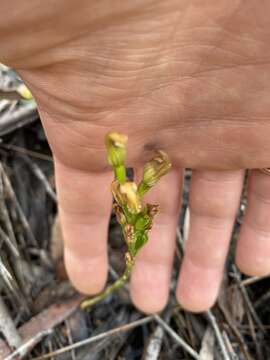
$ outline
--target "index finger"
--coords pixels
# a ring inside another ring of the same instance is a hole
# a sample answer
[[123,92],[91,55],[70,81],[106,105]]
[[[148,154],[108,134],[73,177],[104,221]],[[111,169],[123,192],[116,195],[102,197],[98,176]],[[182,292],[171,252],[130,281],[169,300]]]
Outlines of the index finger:
[[107,258],[107,233],[111,210],[112,199],[110,191],[110,183],[112,179],[112,173],[96,173],[77,169],[67,166],[60,161],[56,159],[55,164],[56,183],[59,202],[59,210],[61,222],[63,230],[64,240],[65,265],[70,279],[73,284],[80,292],[88,294],[94,294],[102,290],[106,282],[108,265]]

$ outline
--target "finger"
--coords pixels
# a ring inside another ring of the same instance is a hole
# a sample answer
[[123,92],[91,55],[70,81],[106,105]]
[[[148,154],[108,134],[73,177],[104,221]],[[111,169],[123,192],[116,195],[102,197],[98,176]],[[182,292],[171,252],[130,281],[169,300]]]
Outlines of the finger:
[[185,308],[191,311],[198,312],[204,311],[212,306],[217,296],[222,277],[224,264],[233,226],[239,203],[241,193],[243,178],[243,171],[197,171],[192,174],[189,205],[190,209],[190,227],[189,234],[185,248],[185,254],[180,274],[177,290],[177,297],[181,305]]
[[236,261],[241,271],[249,275],[258,275],[258,276],[270,273],[270,176],[263,173],[257,170],[253,170],[250,175],[248,189],[248,204],[241,228],[236,253]]
[[103,287],[106,281],[107,275],[107,232],[110,215],[112,201],[110,191],[111,174],[91,173],[86,171],[82,171],[63,165],[60,161],[56,160],[55,167],[60,216],[63,230],[65,250],[64,249],[66,269],[71,281],[78,290],[84,293],[91,294],[99,292]]
[[134,303],[139,309],[147,313],[152,313],[160,311],[166,305],[168,297],[170,285],[171,273],[175,247],[176,230],[180,206],[182,183],[182,174],[179,170],[174,170],[164,177],[149,193],[145,198],[146,202],[156,204],[160,204],[161,209],[160,213],[156,216],[153,227],[150,233],[149,241],[142,249],[138,255],[131,279],[131,296]]

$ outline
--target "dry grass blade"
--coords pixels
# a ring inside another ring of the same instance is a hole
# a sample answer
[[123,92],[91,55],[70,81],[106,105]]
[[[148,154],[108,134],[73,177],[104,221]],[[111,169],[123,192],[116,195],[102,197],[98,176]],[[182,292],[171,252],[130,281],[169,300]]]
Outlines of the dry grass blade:
[[14,191],[12,187],[9,179],[6,173],[2,164],[0,162],[0,173],[2,174],[5,188],[9,197],[13,202],[16,208],[21,221],[23,227],[29,238],[29,239],[34,246],[38,247],[38,244],[30,227],[23,211],[19,203]]
[[176,232],[176,238],[178,243],[181,250],[181,252],[183,252],[184,246],[184,240],[181,234],[179,227],[177,227]]
[[77,308],[82,298],[77,298],[61,304],[55,304],[44,310],[19,328],[18,332],[22,339],[23,344],[15,351],[10,354],[10,350],[3,341],[0,340],[0,357],[6,360],[17,359],[19,354],[22,359],[22,354],[24,355],[32,349],[44,336],[49,334],[55,326],[62,322],[73,313]]
[[[254,306],[255,310],[256,309],[260,307],[268,301],[270,297],[270,290],[267,290],[266,293],[265,293],[255,301]],[[264,328],[266,327],[264,326],[263,326]]]
[[17,246],[15,235],[13,229],[8,211],[6,205],[5,200],[4,181],[3,183],[2,170],[3,168],[1,162],[0,165],[0,212],[2,220],[4,221],[6,230],[8,234],[8,237],[9,241],[7,241],[7,239],[4,235],[6,234],[4,233],[2,234],[4,238],[4,239],[9,245],[10,246],[9,242],[11,242],[13,246],[13,247]]
[[188,344],[166,323],[161,317],[157,315],[153,315],[156,320],[172,338],[176,341],[176,343],[180,346],[194,359],[195,359],[199,360],[200,358],[199,354]]
[[144,354],[143,359],[144,360],[157,360],[159,356],[161,348],[164,335],[164,329],[160,326],[158,325],[150,337],[149,342]]
[[40,341],[47,335],[49,335],[52,331],[52,329],[49,329],[49,330],[41,332],[37,334],[30,339],[26,342],[24,343],[16,350],[10,355],[4,358],[7,360],[21,359]]
[[235,352],[228,336],[226,332],[224,330],[223,333],[222,333],[226,347],[227,348],[229,353],[232,360],[237,360],[239,359]]
[[18,146],[12,144],[8,144],[0,143],[0,147],[9,151],[11,151],[10,150],[20,154],[28,155],[30,157],[36,158],[42,160],[50,162],[53,162],[53,160],[52,156],[51,156],[37,152],[31,150]]
[[227,350],[222,334],[220,330],[217,322],[215,317],[211,311],[209,309],[206,314],[213,329],[217,339],[219,345],[224,359],[227,360],[231,360],[230,356]]
[[45,175],[38,165],[32,161],[30,161],[30,159],[26,157],[24,157],[24,159],[27,163],[35,175],[41,182],[44,186],[45,189],[47,193],[55,203],[57,200],[56,194],[52,188],[50,184]]
[[116,335],[117,333],[130,330],[138,326],[148,323],[154,319],[154,316],[148,316],[138,320],[137,320],[128,324],[123,325],[95,336],[89,338],[75,343],[71,345],[67,346],[55,351],[45,355],[43,355],[40,357],[35,358],[32,360],[39,360],[52,358],[54,356],[59,355],[64,353],[89,344],[96,341],[103,339],[109,336]]
[[264,358],[262,355],[261,347],[257,337],[257,335],[255,327],[254,321],[250,312],[248,310],[247,312],[247,316],[250,332],[251,337],[253,340],[254,345],[255,343],[256,355],[256,360],[264,360]]
[[188,238],[189,233],[190,229],[190,214],[189,207],[186,208],[186,209],[184,221],[183,228],[183,244],[185,244]]
[[[73,345],[73,341],[70,328],[69,324],[67,320],[65,320],[66,331],[68,340],[70,345]],[[74,350],[71,350],[71,358],[72,360],[76,360],[76,358]]]
[[15,296],[18,300],[20,298],[19,294],[19,290],[17,284],[17,283],[6,266],[0,254],[0,275],[2,278],[4,282],[7,287]]
[[6,234],[0,225],[0,237],[5,243],[10,250],[14,257],[18,258],[19,256],[20,258],[20,254],[17,248]]
[[241,285],[246,286],[248,286],[270,277],[270,274],[266,274],[268,275],[260,276],[256,276],[250,277],[246,279],[241,281]]
[[2,298],[0,296],[0,331],[4,336],[7,342],[11,348],[18,348],[21,344],[21,338],[17,331],[17,330],[13,321],[4,302]]
[[220,310],[223,316],[231,330],[238,342],[242,352],[247,360],[251,360],[252,358],[249,352],[245,342],[240,332],[235,324],[233,319],[227,310],[222,304],[219,300],[218,305]]
[[264,329],[262,324],[253,306],[246,289],[241,282],[240,274],[239,273],[235,267],[233,267],[234,276],[236,280],[243,297],[245,301],[247,307],[255,322],[258,326],[263,333],[264,331]]
[[202,342],[201,349],[199,354],[200,356],[200,360],[214,360],[214,351],[215,339],[213,331],[211,327],[209,326],[208,326],[205,332]]
[[[8,100],[9,106],[4,110],[6,111],[1,111],[0,136],[3,136],[12,132],[17,129],[29,124],[38,119],[38,112],[36,108],[36,105],[34,101],[27,101],[21,102],[21,106],[18,106],[18,100]],[[3,101],[5,100],[0,100]]]

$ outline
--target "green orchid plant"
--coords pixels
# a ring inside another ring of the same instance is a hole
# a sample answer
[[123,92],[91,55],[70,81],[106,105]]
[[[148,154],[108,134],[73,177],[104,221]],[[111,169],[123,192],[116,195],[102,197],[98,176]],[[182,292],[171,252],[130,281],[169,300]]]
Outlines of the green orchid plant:
[[101,293],[94,297],[85,300],[81,303],[81,307],[85,309],[103,299],[112,292],[124,285],[128,278],[135,263],[136,256],[142,247],[147,243],[149,234],[153,224],[154,217],[159,211],[159,205],[147,204],[143,205],[143,197],[151,188],[157,184],[161,177],[168,173],[171,167],[170,161],[167,155],[164,151],[158,151],[151,161],[146,163],[143,170],[143,177],[138,185],[133,181],[127,179],[125,166],[126,152],[126,147],[128,139],[126,135],[115,132],[111,132],[106,135],[105,140],[107,151],[107,157],[108,163],[112,166],[114,173],[114,180],[111,185],[111,190],[115,201],[113,207],[117,220],[121,227],[127,247],[125,257],[126,267],[124,273],[113,284],[109,286]]

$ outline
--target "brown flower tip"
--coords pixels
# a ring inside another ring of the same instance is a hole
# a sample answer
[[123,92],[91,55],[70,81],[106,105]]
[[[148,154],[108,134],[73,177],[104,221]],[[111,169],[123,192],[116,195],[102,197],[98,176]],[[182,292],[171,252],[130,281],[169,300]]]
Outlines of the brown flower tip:
[[133,266],[134,262],[134,260],[131,255],[131,254],[127,252],[125,255],[125,259],[127,266]]
[[134,227],[130,224],[126,224],[124,228],[124,232],[125,238],[127,243],[130,244],[134,242]]
[[123,211],[120,205],[116,203],[113,204],[113,209],[115,213],[117,221],[118,221],[118,223],[122,225],[122,226],[126,224],[126,219]]
[[157,215],[160,211],[160,206],[158,205],[150,204],[146,204],[147,210],[147,214],[152,218]]

